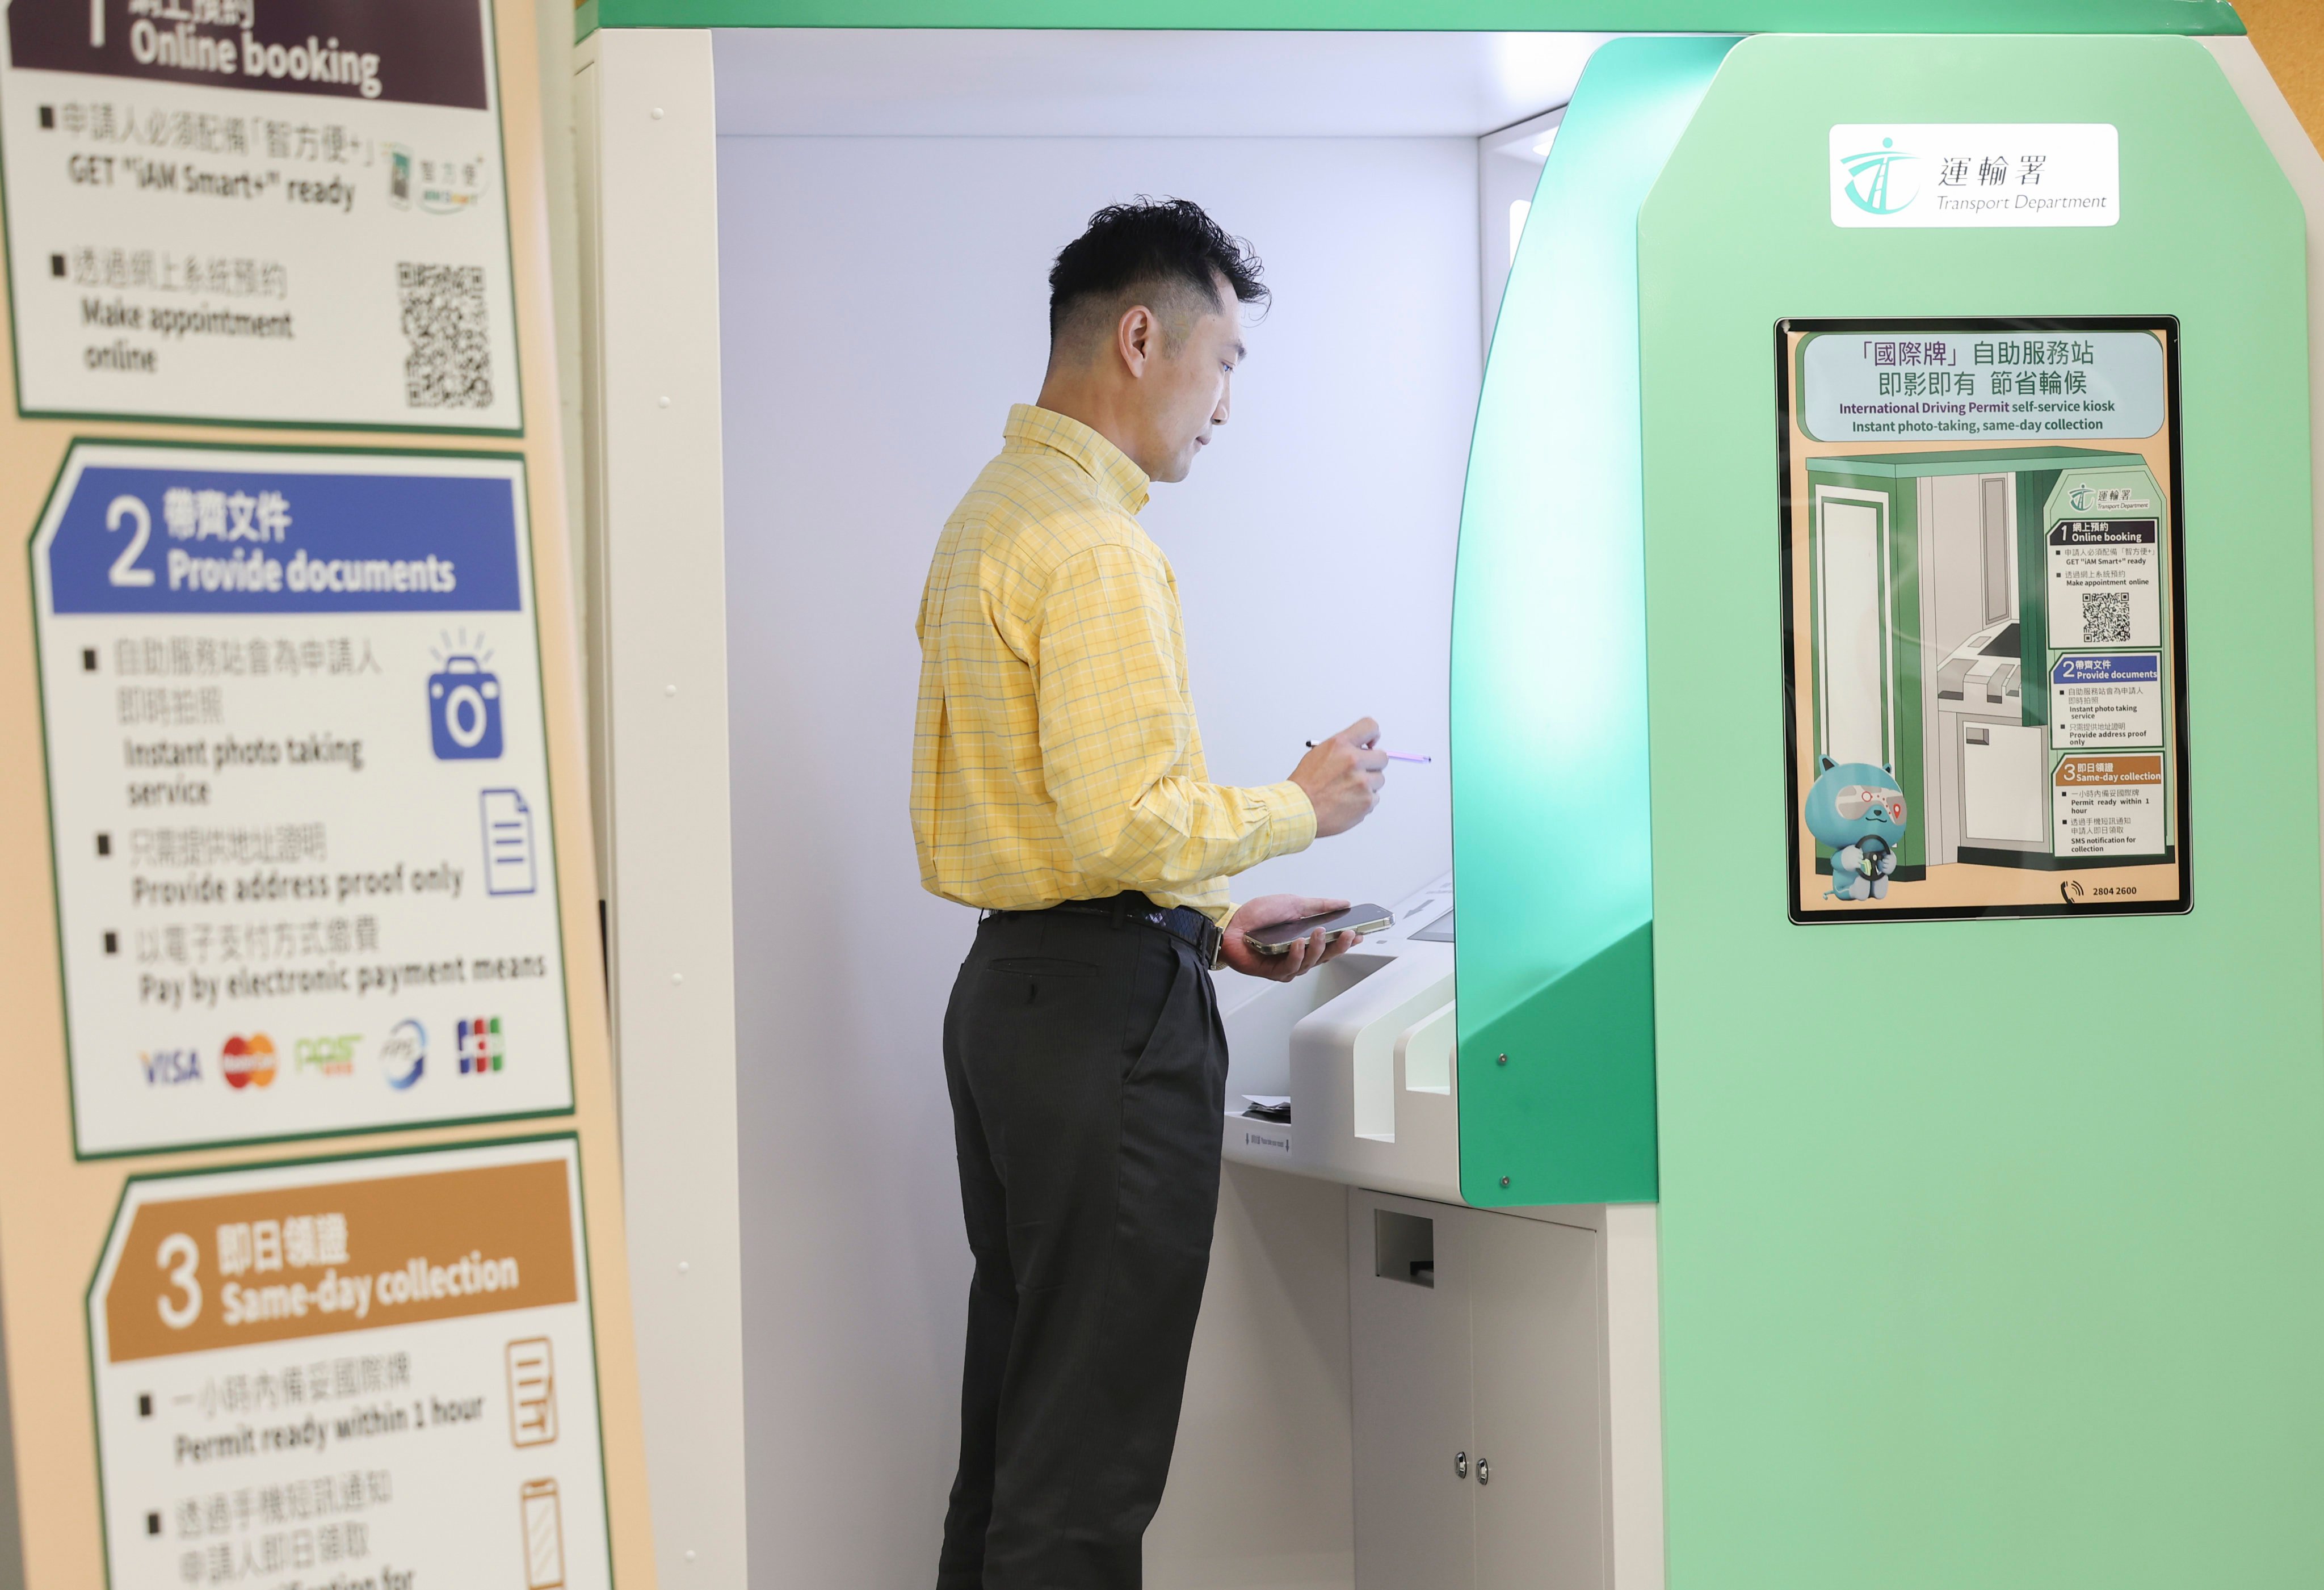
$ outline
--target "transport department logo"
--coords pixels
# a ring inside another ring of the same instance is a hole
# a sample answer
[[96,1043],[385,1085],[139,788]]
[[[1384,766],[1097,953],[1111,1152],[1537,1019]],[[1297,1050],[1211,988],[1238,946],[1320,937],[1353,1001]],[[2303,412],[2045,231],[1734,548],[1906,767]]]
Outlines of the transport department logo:
[[1909,207],[1919,195],[1919,179],[1912,168],[1919,157],[1893,148],[1894,139],[1884,138],[1878,150],[1846,154],[1839,158],[1848,175],[1842,189],[1849,201],[1864,213],[1878,216],[1893,215]]
[[2068,496],[2069,506],[2076,512],[2141,511],[2152,510],[2152,501],[2135,489],[2126,487],[2102,488],[2081,483],[2072,488]]

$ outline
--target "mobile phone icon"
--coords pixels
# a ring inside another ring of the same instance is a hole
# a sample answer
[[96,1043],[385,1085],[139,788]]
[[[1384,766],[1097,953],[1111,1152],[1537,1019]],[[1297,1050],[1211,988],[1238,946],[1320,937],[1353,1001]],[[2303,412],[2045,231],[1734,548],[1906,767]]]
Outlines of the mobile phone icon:
[[560,1590],[565,1584],[558,1485],[553,1477],[524,1482],[521,1489],[521,1509],[526,1555],[526,1590]]

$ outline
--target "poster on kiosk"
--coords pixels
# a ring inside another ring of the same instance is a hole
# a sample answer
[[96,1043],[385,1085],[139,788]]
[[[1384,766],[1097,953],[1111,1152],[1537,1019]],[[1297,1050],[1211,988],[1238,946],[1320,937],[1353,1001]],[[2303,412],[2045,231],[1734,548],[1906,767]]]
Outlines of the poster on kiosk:
[[545,194],[533,6],[508,0],[12,0],[0,24],[0,156],[11,399],[0,420],[0,510],[21,554],[0,562],[0,737],[13,775],[0,786],[0,1003],[12,1025],[0,1132],[1,1581],[97,1586],[604,1586],[652,1583],[591,863],[558,443],[527,417],[556,410],[548,259],[511,225]]

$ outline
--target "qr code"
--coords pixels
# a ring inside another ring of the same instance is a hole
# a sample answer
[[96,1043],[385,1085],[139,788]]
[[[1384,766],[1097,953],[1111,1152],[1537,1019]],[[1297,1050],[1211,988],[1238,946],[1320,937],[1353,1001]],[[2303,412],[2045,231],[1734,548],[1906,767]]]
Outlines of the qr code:
[[2080,593],[2082,627],[2081,644],[2128,643],[2133,639],[2129,593],[2125,592],[2086,592]]
[[489,408],[493,399],[484,291],[484,271],[480,267],[401,262],[397,265],[401,327],[410,345],[404,367],[407,406],[415,409]]

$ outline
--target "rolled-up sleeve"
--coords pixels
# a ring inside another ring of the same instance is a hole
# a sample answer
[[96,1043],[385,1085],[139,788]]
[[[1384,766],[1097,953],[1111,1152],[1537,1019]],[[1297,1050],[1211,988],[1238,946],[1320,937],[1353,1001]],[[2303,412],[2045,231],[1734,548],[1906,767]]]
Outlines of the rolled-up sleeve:
[[1197,731],[1178,665],[1175,593],[1154,561],[1130,547],[1089,547],[1058,566],[1042,605],[1034,660],[1043,776],[1065,842],[1081,870],[1139,888],[1184,894],[1270,858],[1303,849],[1314,838],[1314,815],[1305,793],[1294,783],[1247,788],[1215,785],[1172,772],[1185,764]]

